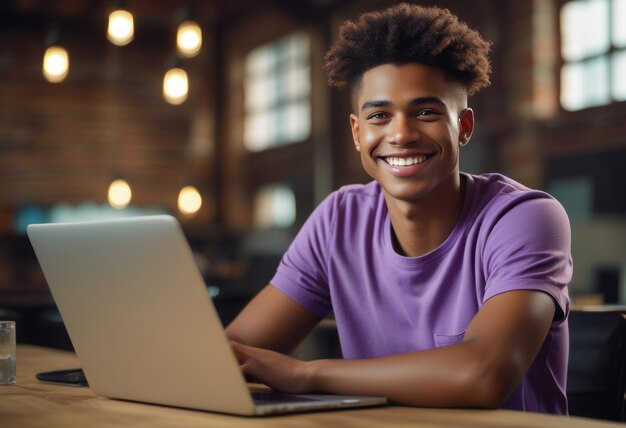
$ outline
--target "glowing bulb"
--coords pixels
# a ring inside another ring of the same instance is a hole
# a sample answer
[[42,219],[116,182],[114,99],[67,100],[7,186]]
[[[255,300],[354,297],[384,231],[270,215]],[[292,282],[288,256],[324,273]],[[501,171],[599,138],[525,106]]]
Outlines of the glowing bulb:
[[202,198],[200,194],[196,188],[192,186],[184,186],[181,190],[178,197],[178,207],[181,212],[187,214],[192,214],[197,212],[200,208],[202,204]]
[[166,101],[172,104],[177,105],[182,103],[187,99],[188,91],[188,82],[187,73],[182,68],[173,68],[166,72],[163,82],[163,95]]
[[107,39],[112,43],[118,46],[125,46],[133,40],[134,36],[134,24],[133,15],[127,11],[122,9],[118,9],[111,12],[109,16],[108,24]]
[[201,49],[202,41],[202,31],[198,24],[193,21],[185,21],[179,25],[177,33],[177,43],[178,51],[184,56],[189,58],[197,55]]
[[67,50],[59,46],[52,46],[47,48],[44,55],[43,64],[43,75],[49,82],[56,83],[63,81],[68,74],[69,66],[69,56]]
[[115,179],[111,184],[108,191],[108,201],[110,205],[114,208],[118,209],[122,209],[126,207],[131,202],[132,192],[130,187],[126,181],[122,179]]

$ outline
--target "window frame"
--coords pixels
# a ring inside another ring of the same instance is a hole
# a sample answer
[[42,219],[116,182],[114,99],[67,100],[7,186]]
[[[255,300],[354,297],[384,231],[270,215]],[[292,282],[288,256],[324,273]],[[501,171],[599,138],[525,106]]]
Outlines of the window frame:
[[[246,54],[244,60],[244,71],[242,76],[243,94],[243,133],[242,140],[245,150],[252,155],[279,148],[307,142],[311,137],[313,130],[313,102],[312,98],[313,86],[312,61],[312,37],[307,31],[296,29],[252,48]],[[304,134],[300,137],[289,137],[289,132],[284,129],[279,129],[274,141],[267,141],[258,144],[265,146],[257,150],[250,147],[253,143],[247,141],[247,135],[250,118],[264,114],[273,116],[273,122],[278,119],[276,115],[290,107],[295,107],[306,103],[307,122]],[[275,53],[273,60],[274,64],[255,77],[260,81],[278,80],[275,85],[273,94],[277,99],[264,106],[251,107],[247,95],[248,88],[252,86],[248,81],[251,76],[247,69],[247,62],[252,54],[260,49],[265,49],[269,51],[279,51]],[[293,71],[307,73],[309,78],[308,87],[300,94],[293,96],[283,89],[279,89],[282,81],[288,80]],[[300,37],[306,37],[306,52],[293,58],[288,55],[290,38],[296,39]],[[295,64],[300,65],[291,71],[290,67]],[[272,74],[273,70],[280,70],[278,74]],[[297,61],[293,64],[291,60]]]
[[[599,53],[585,56],[580,59],[568,61],[563,57],[563,31],[561,17],[562,11],[566,4],[583,0],[560,0],[558,6],[558,13],[556,14],[557,26],[559,58],[559,66],[557,71],[558,77],[558,95],[560,112],[575,113],[592,109],[596,109],[626,102],[626,100],[616,99],[614,92],[613,58],[616,53],[622,52],[626,53],[626,46],[622,47],[616,46],[613,34],[613,12],[616,0],[608,0],[608,9],[609,11],[607,32],[609,42],[607,50]],[[607,74],[606,79],[607,83],[608,101],[600,104],[587,105],[581,108],[571,110],[565,107],[562,102],[563,82],[563,71],[566,66],[573,64],[577,64],[590,63],[601,58],[605,58],[607,63]]]

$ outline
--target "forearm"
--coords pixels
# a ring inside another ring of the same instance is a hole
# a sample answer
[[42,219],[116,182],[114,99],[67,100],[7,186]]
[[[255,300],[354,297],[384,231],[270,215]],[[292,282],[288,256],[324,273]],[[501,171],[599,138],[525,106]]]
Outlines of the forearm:
[[290,354],[320,320],[320,318],[304,308],[269,284],[252,300],[232,323],[227,327],[226,332],[229,339],[245,344],[272,350],[286,354]]
[[329,393],[349,395],[371,395],[386,396],[392,402],[408,405],[434,407],[500,407],[518,380],[519,374],[496,364],[490,364],[489,355],[478,355],[480,349],[469,342],[461,344],[414,353],[364,360],[322,360],[307,362],[305,370],[310,389]]

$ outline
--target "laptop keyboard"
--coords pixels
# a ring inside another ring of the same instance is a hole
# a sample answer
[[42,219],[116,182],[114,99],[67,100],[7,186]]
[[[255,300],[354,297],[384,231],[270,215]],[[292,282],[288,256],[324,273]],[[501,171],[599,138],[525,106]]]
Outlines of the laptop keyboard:
[[288,394],[285,394],[273,391],[253,391],[252,394],[253,399],[256,404],[278,404],[295,403],[299,403],[319,401],[313,398],[310,398]]

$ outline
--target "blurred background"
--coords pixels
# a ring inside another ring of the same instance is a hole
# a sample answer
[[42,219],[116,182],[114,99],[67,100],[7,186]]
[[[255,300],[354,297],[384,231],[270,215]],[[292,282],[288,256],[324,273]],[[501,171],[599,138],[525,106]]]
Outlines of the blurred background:
[[[180,219],[224,324],[230,321],[244,304],[269,281],[284,250],[314,207],[332,191],[345,184],[368,181],[352,146],[348,118],[350,111],[348,94],[328,88],[322,60],[343,21],[357,18],[360,13],[396,3],[382,0],[227,0],[158,2],[147,0],[3,0],[0,7],[0,315],[22,320],[18,340],[61,347],[69,346],[59,329],[62,324],[24,230],[28,224],[168,213]],[[569,293],[578,304],[626,304],[626,26],[626,0],[443,0],[418,3],[449,8],[492,43],[493,84],[470,100],[478,122],[470,145],[462,151],[461,169],[470,173],[501,172],[527,185],[549,191],[564,205],[571,219],[575,270]]]

